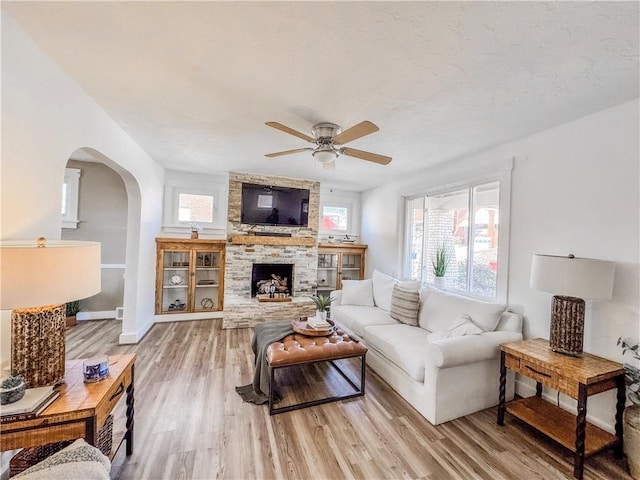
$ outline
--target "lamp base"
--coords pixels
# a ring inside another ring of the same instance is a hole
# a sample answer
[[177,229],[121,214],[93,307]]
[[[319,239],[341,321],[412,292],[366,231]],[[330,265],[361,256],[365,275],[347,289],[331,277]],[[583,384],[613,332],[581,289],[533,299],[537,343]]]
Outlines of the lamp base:
[[573,356],[580,357],[583,351],[584,321],[585,304],[584,300],[576,297],[564,296],[553,296],[550,332],[550,346],[553,351]]
[[65,373],[65,344],[66,310],[65,305],[51,305],[43,307],[13,310],[11,320],[12,347],[11,352],[11,371],[13,375],[20,375],[24,377],[27,387],[32,388],[57,384],[63,381]]

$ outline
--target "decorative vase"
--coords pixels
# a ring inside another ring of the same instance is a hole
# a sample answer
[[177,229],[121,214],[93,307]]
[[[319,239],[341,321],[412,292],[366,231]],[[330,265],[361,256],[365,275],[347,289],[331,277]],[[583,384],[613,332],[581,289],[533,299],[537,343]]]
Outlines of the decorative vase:
[[442,290],[445,288],[446,284],[445,277],[437,276],[435,276],[434,279],[434,286],[438,289]]
[[637,454],[640,452],[640,405],[633,405],[625,409],[624,414],[624,449],[630,474],[635,480],[640,480],[640,455]]
[[327,317],[327,313],[326,311],[316,310],[316,318],[323,320],[321,321],[326,321]]
[[192,231],[191,234],[191,239],[197,239],[199,238],[199,234],[198,231]]

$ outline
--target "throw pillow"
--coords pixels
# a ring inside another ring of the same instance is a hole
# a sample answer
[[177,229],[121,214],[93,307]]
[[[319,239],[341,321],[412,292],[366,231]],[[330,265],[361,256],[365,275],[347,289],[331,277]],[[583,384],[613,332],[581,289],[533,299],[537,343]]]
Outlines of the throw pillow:
[[374,305],[372,283],[372,279],[367,279],[363,280],[344,280],[342,283],[342,296],[341,305],[375,306]]
[[391,308],[391,300],[393,287],[395,283],[395,279],[375,269],[372,276],[373,291],[373,295],[375,306],[387,312],[389,312]]
[[111,466],[111,461],[96,448],[90,445],[83,439],[78,439],[70,445],[17,475],[13,478],[28,480],[34,480],[46,478],[56,478],[94,480],[108,480]]
[[414,289],[408,289],[395,284],[393,288],[391,300],[390,316],[395,319],[405,324],[416,326],[418,322],[419,296],[419,292]]
[[469,335],[475,335],[482,334],[484,331],[479,327],[473,323],[471,317],[463,314],[457,318],[450,329],[431,333],[426,336],[429,343],[441,339]]

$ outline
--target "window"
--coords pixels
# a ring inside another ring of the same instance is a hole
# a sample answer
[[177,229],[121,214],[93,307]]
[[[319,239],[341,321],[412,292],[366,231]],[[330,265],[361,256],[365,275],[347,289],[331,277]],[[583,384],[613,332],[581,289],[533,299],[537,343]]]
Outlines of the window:
[[271,209],[273,206],[273,195],[269,194],[259,194],[258,197],[257,204],[257,208],[262,209]]
[[213,214],[214,198],[210,195],[201,195],[185,193],[179,193],[178,198],[178,221],[181,222],[206,223],[211,223],[213,220]]
[[322,208],[320,230],[329,231],[339,233],[347,233],[349,228],[349,208],[342,206],[335,206],[323,205]]
[[79,178],[80,179],[81,170],[76,168],[65,168],[65,174],[62,189],[62,203],[61,208],[62,228],[67,228],[76,229],[79,222],[78,217]]
[[[410,198],[406,199],[406,236],[405,275],[411,278],[420,280],[424,284],[432,284],[445,289],[494,300],[499,296],[498,287],[498,270],[500,181],[495,181],[455,189],[450,191]],[[434,275],[433,266],[439,250],[444,252],[445,262],[447,266],[444,277],[438,278]]]

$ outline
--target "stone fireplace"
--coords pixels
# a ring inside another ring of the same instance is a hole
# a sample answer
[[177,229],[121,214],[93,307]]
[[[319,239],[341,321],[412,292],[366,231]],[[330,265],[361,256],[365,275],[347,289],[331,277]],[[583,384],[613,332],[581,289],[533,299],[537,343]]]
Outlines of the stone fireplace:
[[[229,179],[228,226],[228,239],[225,256],[225,270],[223,328],[237,328],[252,327],[259,323],[277,320],[293,319],[314,314],[315,306],[309,297],[314,294],[317,282],[317,231],[319,215],[319,183],[296,179],[231,172]],[[308,227],[292,226],[252,225],[242,224],[240,217],[241,207],[241,188],[243,182],[266,185],[277,185],[310,190]],[[269,280],[271,274],[288,278],[291,301],[270,301],[256,298],[256,283],[261,280]],[[266,271],[267,278],[263,278],[264,272],[260,273],[261,279],[254,278],[256,266],[272,265],[273,272]]]

